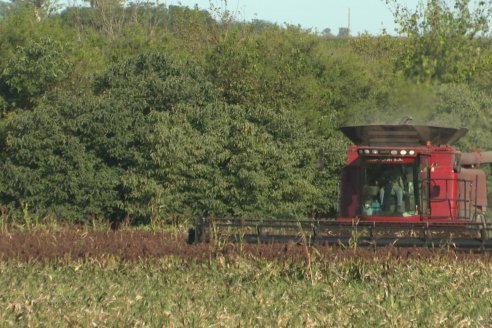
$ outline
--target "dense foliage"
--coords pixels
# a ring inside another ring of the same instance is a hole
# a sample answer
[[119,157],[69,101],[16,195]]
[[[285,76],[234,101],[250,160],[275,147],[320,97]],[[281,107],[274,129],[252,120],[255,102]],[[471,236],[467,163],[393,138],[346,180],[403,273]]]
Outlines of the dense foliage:
[[402,37],[363,35],[351,38],[333,38],[290,26],[282,27],[264,22],[238,23],[226,12],[214,7],[209,11],[148,3],[125,5],[118,1],[92,1],[89,7],[71,7],[58,13],[48,1],[4,3],[0,6],[0,188],[0,205],[22,213],[33,213],[39,218],[52,214],[62,220],[81,222],[94,218],[140,222],[195,216],[241,216],[274,217],[324,215],[335,209],[338,173],[346,142],[337,130],[341,124],[378,122],[395,123],[404,115],[412,115],[417,123],[432,123],[473,128],[470,136],[460,145],[464,149],[488,148],[492,135],[490,114],[492,75],[490,42],[486,36],[489,14],[487,4],[480,2],[473,11],[468,0],[456,0],[453,8],[439,0],[431,0],[415,12],[388,0],[400,24]]

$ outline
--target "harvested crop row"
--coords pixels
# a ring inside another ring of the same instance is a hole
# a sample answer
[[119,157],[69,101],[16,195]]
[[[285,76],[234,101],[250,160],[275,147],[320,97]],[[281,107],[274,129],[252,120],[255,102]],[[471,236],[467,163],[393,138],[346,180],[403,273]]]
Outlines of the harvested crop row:
[[286,261],[323,260],[360,259],[369,260],[402,259],[423,259],[439,257],[448,257],[452,259],[474,259],[479,258],[483,261],[490,261],[492,253],[458,253],[451,250],[443,249],[384,248],[375,250],[367,249],[342,249],[337,247],[318,245],[314,247],[307,247],[293,243],[281,244],[255,244],[207,243],[192,245],[187,245],[185,234],[179,233],[142,231],[136,230],[126,231],[88,231],[73,229],[68,229],[61,231],[40,231],[5,233],[0,234],[0,260],[9,260],[27,261],[36,260],[75,260],[93,258],[115,257],[124,260],[155,259],[171,257],[178,257],[184,259],[206,260],[218,256],[233,257],[248,256],[270,260]]

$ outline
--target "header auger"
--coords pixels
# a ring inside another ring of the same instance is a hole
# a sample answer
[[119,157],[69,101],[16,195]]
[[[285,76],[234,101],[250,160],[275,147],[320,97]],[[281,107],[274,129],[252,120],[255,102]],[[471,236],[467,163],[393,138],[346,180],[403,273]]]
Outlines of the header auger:
[[377,125],[347,126],[339,129],[355,144],[347,148],[347,163],[341,170],[340,183],[339,212],[338,217],[307,220],[271,220],[236,218],[200,218],[189,232],[189,242],[197,242],[220,238],[232,241],[259,242],[279,242],[291,240],[307,243],[318,243],[342,245],[373,246],[445,247],[475,249],[492,249],[492,240],[489,236],[486,213],[487,205],[486,179],[484,171],[478,168],[482,164],[492,164],[492,152],[482,152],[462,153],[452,145],[467,133],[467,129],[402,124],[397,125]]

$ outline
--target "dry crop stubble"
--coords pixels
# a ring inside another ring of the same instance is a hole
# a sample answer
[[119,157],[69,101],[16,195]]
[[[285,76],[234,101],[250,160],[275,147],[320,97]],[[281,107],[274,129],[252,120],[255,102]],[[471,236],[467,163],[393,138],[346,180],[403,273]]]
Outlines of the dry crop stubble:
[[155,259],[174,257],[206,261],[213,257],[251,257],[269,260],[282,261],[297,261],[340,260],[349,259],[382,262],[393,259],[418,259],[423,260],[437,258],[447,258],[451,260],[476,259],[487,262],[492,259],[492,252],[477,253],[469,252],[456,252],[451,249],[403,248],[387,247],[374,250],[369,248],[345,249],[334,246],[317,245],[313,246],[299,245],[292,242],[284,243],[249,244],[239,243],[204,243],[188,245],[186,241],[186,234],[173,232],[160,232],[137,230],[124,230],[116,231],[108,230],[65,229],[56,231],[44,230],[9,232],[0,233],[0,259],[5,260],[15,259],[20,261],[69,259],[74,260],[90,258],[115,257],[124,260]]

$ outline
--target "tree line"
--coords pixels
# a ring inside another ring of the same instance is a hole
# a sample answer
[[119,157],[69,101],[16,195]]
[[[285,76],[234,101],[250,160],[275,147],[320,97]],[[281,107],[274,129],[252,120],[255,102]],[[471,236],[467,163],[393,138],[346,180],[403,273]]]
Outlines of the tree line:
[[387,1],[401,29],[399,37],[360,35],[352,38],[334,39],[294,26],[280,26],[263,21],[237,22],[227,10],[212,7],[209,11],[149,3],[124,4],[114,0],[91,1],[88,7],[71,7],[58,11],[26,2],[0,5],[0,205],[19,218],[28,211],[37,217],[53,216],[62,221],[83,223],[95,219],[143,223],[200,216],[313,217],[332,215],[336,210],[339,171],[344,159],[347,142],[336,129],[343,124],[396,123],[404,115],[412,115],[416,123],[469,127],[471,131],[459,146],[464,150],[489,148],[492,98],[489,94],[492,74],[490,40],[488,36],[489,6],[483,1],[472,6],[468,0],[457,0],[451,8],[443,1],[431,0],[415,10],[402,7],[397,1]]

